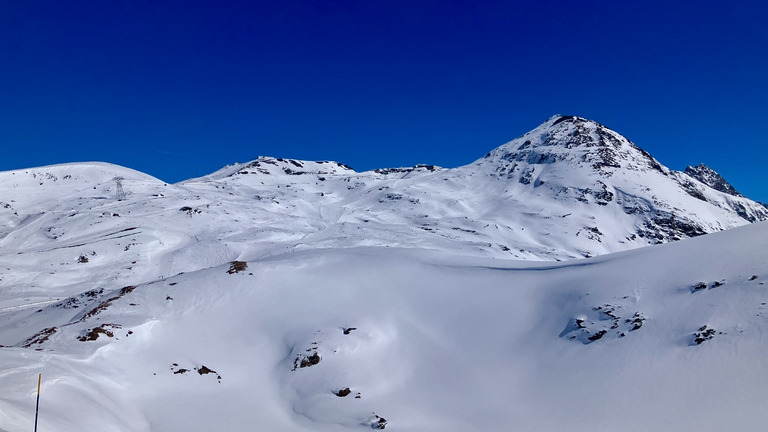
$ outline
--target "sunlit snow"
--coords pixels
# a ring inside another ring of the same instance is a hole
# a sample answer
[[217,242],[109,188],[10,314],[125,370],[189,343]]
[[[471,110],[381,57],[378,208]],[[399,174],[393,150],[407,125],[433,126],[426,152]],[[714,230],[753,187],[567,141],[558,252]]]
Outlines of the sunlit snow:
[[[763,430],[768,372],[768,293],[764,284],[768,277],[768,210],[742,196],[717,191],[688,174],[670,170],[618,134],[584,118],[555,116],[538,128],[466,166],[448,169],[427,165],[359,173],[337,162],[311,162],[267,157],[227,167],[208,176],[171,185],[127,168],[101,163],[66,164],[0,173],[0,432],[32,431],[38,372],[43,374],[39,430],[162,432],[226,430],[325,431],[383,429],[405,431],[680,431]],[[126,199],[117,201],[115,177],[121,177]]]

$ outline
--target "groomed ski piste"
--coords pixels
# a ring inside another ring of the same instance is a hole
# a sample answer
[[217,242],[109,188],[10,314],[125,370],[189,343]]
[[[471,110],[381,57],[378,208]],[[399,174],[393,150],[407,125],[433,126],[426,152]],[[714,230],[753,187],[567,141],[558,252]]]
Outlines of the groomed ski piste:
[[[521,153],[562,133],[611,140],[596,122],[555,116],[540,127],[465,167],[444,169],[427,165],[358,174],[342,164],[266,158],[226,168],[203,178],[170,185],[142,173],[103,163],[68,164],[0,173],[0,346],[0,432],[33,430],[37,374],[43,373],[39,431],[197,431],[220,430],[339,431],[381,429],[405,431],[682,431],[763,430],[766,423],[768,269],[768,226],[760,204],[719,190],[660,165],[617,135],[615,164],[591,150],[602,146],[550,145],[533,156]],[[116,201],[114,177],[122,177],[127,199]]]

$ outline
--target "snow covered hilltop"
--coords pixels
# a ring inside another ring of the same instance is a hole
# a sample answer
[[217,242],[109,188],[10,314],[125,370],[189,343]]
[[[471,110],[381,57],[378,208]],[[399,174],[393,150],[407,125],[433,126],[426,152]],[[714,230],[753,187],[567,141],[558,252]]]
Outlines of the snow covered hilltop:
[[[124,167],[100,163],[68,164],[0,172],[0,432],[30,429],[37,372],[43,375],[43,430],[81,431],[312,430],[488,431],[493,430],[759,430],[765,422],[763,388],[768,362],[765,280],[768,276],[768,208],[739,194],[723,177],[704,165],[675,172],[614,131],[579,116],[554,116],[532,131],[497,148],[471,164],[449,170],[430,165],[357,172],[344,164],[265,157],[173,185]],[[116,177],[121,177],[126,199],[116,201]]]

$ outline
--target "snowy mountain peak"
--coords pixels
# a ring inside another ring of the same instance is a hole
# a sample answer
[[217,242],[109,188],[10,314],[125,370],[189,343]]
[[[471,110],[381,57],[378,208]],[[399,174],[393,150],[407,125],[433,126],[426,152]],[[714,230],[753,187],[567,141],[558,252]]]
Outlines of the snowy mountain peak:
[[255,160],[242,164],[238,163],[227,166],[209,175],[196,179],[187,180],[187,182],[205,180],[218,180],[228,177],[253,175],[262,176],[305,175],[310,174],[321,175],[344,174],[354,174],[355,172],[352,168],[342,163],[331,161],[311,161],[274,157],[261,156]]
[[495,160],[498,172],[508,175],[517,168],[526,165],[545,165],[557,162],[563,162],[582,167],[589,167],[599,175],[609,177],[618,169],[637,171],[651,169],[666,175],[668,171],[648,153],[641,149],[619,134],[594,121],[576,116],[557,115],[552,117],[535,129],[516,139],[499,147],[488,154],[485,159]]
[[684,172],[695,179],[718,191],[731,195],[739,197],[744,197],[739,192],[718,173],[713,169],[702,163],[694,167],[690,166],[686,167]]
[[[619,239],[619,243],[633,242],[639,237],[651,242],[662,242],[695,236],[748,222],[767,219],[768,214],[763,206],[737,195],[725,193],[713,186],[719,184],[711,173],[704,180],[665,167],[649,154],[621,135],[594,121],[580,117],[559,115],[552,117],[533,130],[495,149],[468,167],[498,181],[506,199],[542,209],[549,214],[557,214],[556,207],[562,205],[560,212],[572,218],[582,211],[582,220],[574,224],[577,233],[589,231],[602,234],[590,236],[604,243],[608,237]],[[626,221],[615,225],[620,218]]]

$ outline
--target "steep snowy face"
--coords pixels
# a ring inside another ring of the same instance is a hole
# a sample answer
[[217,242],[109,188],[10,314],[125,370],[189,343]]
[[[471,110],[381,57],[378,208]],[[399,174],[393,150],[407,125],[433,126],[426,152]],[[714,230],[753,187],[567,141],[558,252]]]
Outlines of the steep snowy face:
[[685,173],[702,183],[714,189],[727,194],[739,197],[744,197],[739,192],[718,173],[706,165],[704,164],[700,164],[694,167],[690,166],[685,168]]
[[562,116],[558,115],[551,118],[532,131],[490,152],[484,159],[493,165],[497,175],[517,179],[522,183],[527,184],[536,180],[541,181],[540,174],[547,171],[546,167],[553,164],[566,165],[583,170],[588,170],[601,177],[611,177],[617,172],[654,170],[665,176],[669,171],[647,153],[617,133],[593,121],[574,116]]
[[650,244],[700,235],[768,218],[768,213],[761,204],[711,186],[728,185],[719,175],[710,169],[697,171],[706,174],[702,180],[692,175],[670,170],[624,137],[596,122],[573,116],[554,116],[534,130],[494,150],[471,166],[504,184],[509,195],[524,196],[527,202],[536,201],[543,208],[552,207],[545,202],[569,201],[573,214],[585,211],[593,222],[593,232],[610,230],[612,235],[603,237],[633,241],[640,237]]

